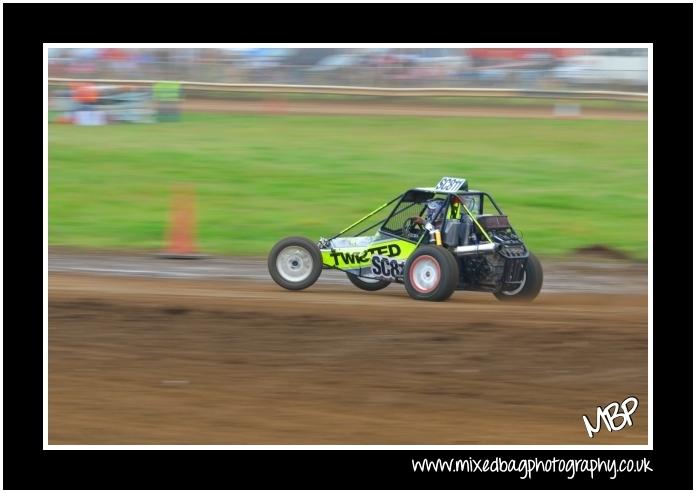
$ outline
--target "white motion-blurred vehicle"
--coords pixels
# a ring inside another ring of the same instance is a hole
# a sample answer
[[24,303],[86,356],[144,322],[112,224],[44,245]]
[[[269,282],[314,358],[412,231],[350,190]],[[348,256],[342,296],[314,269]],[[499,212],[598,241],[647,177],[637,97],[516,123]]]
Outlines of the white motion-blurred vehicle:
[[619,86],[634,89],[647,89],[648,79],[648,59],[647,54],[630,56],[622,55],[586,55],[567,58],[558,66],[552,70],[552,77],[572,85],[604,85]]

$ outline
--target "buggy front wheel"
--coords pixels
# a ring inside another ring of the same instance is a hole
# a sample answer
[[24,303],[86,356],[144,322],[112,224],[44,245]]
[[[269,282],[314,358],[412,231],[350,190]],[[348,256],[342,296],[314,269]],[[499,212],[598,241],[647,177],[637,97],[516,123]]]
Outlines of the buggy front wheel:
[[268,258],[268,269],[273,280],[280,286],[290,290],[300,290],[308,288],[316,282],[322,272],[322,260],[321,253],[317,245],[307,238],[299,237],[289,237],[278,242],[272,249]]

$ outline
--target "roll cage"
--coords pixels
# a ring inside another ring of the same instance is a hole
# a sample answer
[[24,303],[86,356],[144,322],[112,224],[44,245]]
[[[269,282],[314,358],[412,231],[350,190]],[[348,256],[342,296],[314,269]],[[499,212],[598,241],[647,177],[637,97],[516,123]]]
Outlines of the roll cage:
[[469,210],[462,203],[461,215],[468,214],[480,232],[491,242],[484,228],[478,223],[477,216],[483,215],[485,209],[484,204],[486,199],[499,215],[504,214],[491,195],[486,192],[477,190],[471,190],[451,192],[443,191],[432,188],[413,188],[387,202],[346,228],[326,240],[330,241],[339,237],[348,231],[362,224],[379,212],[396,203],[387,217],[371,224],[350,235],[353,236],[360,236],[377,227],[378,233],[416,244],[420,244],[429,232],[425,230],[417,240],[408,237],[402,234],[402,226],[406,218],[414,216],[424,217],[428,201],[435,199],[442,199],[443,203],[439,210],[433,216],[438,217],[451,218],[451,196],[476,197],[477,210]]

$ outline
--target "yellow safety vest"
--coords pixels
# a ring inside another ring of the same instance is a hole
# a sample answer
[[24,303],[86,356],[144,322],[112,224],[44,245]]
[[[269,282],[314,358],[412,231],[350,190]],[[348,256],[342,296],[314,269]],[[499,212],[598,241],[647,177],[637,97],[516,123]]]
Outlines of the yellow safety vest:
[[455,203],[457,204],[452,204],[450,208],[450,217],[451,219],[455,219],[459,218],[460,213],[461,209],[461,204],[459,203]]

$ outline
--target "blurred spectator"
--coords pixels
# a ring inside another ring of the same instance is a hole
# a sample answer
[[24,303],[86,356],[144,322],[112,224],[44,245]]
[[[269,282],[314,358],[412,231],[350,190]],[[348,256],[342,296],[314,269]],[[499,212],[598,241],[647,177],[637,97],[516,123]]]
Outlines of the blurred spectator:
[[86,110],[87,111],[92,109],[92,105],[96,104],[99,96],[97,88],[93,84],[87,83],[73,83],[70,85],[72,92],[72,96],[77,104],[76,107],[78,111]]
[[153,85],[153,94],[157,110],[157,121],[162,122],[170,122],[179,121],[180,117],[180,101],[181,97],[180,90],[180,84],[177,82],[158,82]]
[[82,125],[97,125],[104,124],[106,120],[102,111],[100,111],[97,105],[100,97],[98,88],[94,85],[89,83],[84,83],[80,84],[74,83],[71,86],[72,96],[75,102],[74,109],[72,115],[72,121],[77,124]]

